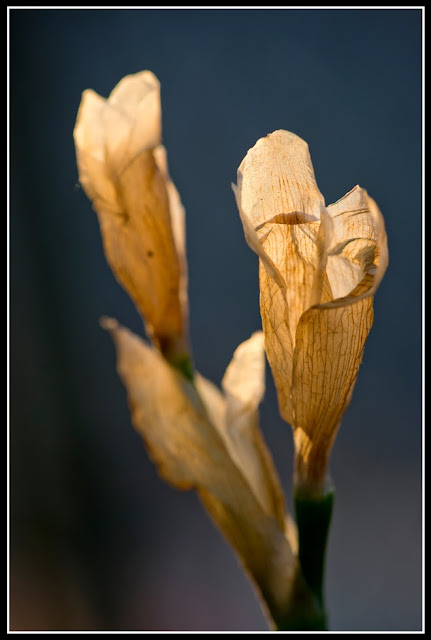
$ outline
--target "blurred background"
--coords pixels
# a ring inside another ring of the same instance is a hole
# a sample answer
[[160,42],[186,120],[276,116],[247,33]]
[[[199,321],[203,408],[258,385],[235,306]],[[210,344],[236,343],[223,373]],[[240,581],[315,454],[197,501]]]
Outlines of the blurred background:
[[[112,274],[105,260],[96,216],[78,181],[72,133],[82,91],[89,87],[106,97],[123,76],[150,68],[161,80],[164,136],[172,175],[186,208],[192,343],[197,369],[218,385],[236,346],[260,326],[256,256],[247,248],[230,185],[242,158],[257,139],[279,128],[289,129],[308,141],[320,191],[331,204],[358,183],[366,188],[379,205],[386,219],[391,263],[375,300],[375,322],[368,340],[358,382],[335,445],[331,467],[337,497],[328,551],[326,588],[331,630],[420,631],[422,618],[421,414],[421,203],[421,28],[421,10],[256,10],[252,9],[10,10],[10,18],[10,628],[14,630],[266,630],[266,623],[251,587],[232,552],[211,523],[194,494],[173,490],[161,481],[131,423],[110,337],[98,326],[101,315],[111,315],[137,333],[144,334],[137,311]],[[291,505],[292,443],[290,427],[279,418],[272,377],[267,369],[267,393],[261,409],[261,423]]]

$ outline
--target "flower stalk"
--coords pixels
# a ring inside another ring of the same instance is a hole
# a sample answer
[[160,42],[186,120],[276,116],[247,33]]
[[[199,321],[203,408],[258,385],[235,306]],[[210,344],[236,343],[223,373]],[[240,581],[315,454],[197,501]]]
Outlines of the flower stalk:
[[[193,369],[188,326],[187,265],[185,246],[185,211],[169,174],[165,149],[161,142],[160,82],[149,70],[123,78],[106,101],[91,90],[84,91],[74,132],[79,178],[98,215],[107,263],[140,312],[149,343],[120,325],[116,320],[104,318],[100,324],[111,334],[117,354],[117,370],[127,392],[132,421],[161,477],[178,490],[195,489],[206,511],[232,547],[254,585],[270,626],[276,630],[317,631],[328,629],[324,598],[325,556],[334,499],[334,489],[327,483],[330,452],[342,417],[351,399],[366,339],[373,322],[373,297],[389,262],[383,218],[375,202],[358,186],[328,208],[316,183],[307,144],[292,132],[277,131],[256,143],[241,163],[234,191],[247,242],[259,257],[260,305],[263,331],[256,332],[236,348],[219,389]],[[259,406],[265,391],[265,353],[273,372],[281,416],[292,426],[295,451],[294,503],[296,526],[287,508],[278,474],[259,425]]]
[[321,496],[310,496],[298,490],[294,492],[294,505],[298,535],[298,555],[303,575],[311,591],[316,598],[322,614],[322,622],[326,625],[326,616],[324,598],[324,573],[327,543],[332,515],[334,500],[334,489]]

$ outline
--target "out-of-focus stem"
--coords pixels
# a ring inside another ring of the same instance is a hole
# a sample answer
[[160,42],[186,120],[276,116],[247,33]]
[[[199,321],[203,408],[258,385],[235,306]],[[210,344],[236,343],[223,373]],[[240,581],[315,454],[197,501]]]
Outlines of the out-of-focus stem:
[[157,338],[153,338],[153,341],[156,345],[166,360],[176,369],[190,381],[193,382],[194,378],[194,367],[190,348],[187,341],[183,336],[165,337],[157,336]]
[[283,611],[272,612],[276,631],[326,631],[327,629],[325,612],[322,608],[306,582],[299,566],[298,571],[291,592],[291,596],[287,605]]

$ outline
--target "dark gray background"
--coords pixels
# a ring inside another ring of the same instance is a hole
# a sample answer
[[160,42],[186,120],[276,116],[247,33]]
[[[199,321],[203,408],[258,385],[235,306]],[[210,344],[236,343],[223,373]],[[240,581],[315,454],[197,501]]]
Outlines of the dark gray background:
[[[150,68],[161,80],[164,135],[171,171],[186,208],[192,341],[197,368],[218,384],[236,346],[260,326],[256,257],[246,245],[230,186],[242,157],[257,139],[278,128],[290,129],[308,141],[320,190],[330,204],[359,182],[376,199],[386,219],[391,263],[375,300],[375,318],[353,398],[336,441],[331,466],[337,494],[327,562],[327,601],[333,630],[419,630],[421,623],[421,10],[137,10],[10,10],[11,209],[10,214],[11,314],[11,451],[11,624],[13,629],[94,630],[257,630],[267,628],[258,603],[231,550],[216,531],[193,494],[176,492],[161,482],[131,426],[123,388],[116,374],[113,345],[97,321],[106,313],[143,335],[138,314],[106,265],[96,216],[78,183],[72,133],[82,90],[90,87],[106,97],[123,75]],[[270,371],[260,420],[290,500],[292,463],[291,429],[279,418]]]

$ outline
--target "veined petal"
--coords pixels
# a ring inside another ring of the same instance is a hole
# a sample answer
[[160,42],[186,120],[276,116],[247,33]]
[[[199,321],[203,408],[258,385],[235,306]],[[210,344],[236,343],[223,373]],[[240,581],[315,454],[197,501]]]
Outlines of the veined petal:
[[277,392],[280,414],[288,423],[293,424],[293,410],[291,394],[291,389],[293,358],[293,342],[288,322],[284,292],[269,274],[261,261],[259,261],[260,309],[265,340],[265,347],[267,356],[272,372]]
[[293,364],[292,401],[294,409],[294,430],[297,482],[316,488],[324,485],[328,458],[342,417],[350,401],[362,359],[365,343],[373,322],[373,296],[385,272],[388,262],[387,241],[383,218],[376,204],[366,191],[357,186],[337,202],[326,209],[330,218],[325,240],[327,255],[326,274],[334,299],[325,300],[309,309],[301,316],[297,329]]
[[328,259],[326,270],[334,298],[329,305],[333,307],[356,301],[360,297],[374,294],[384,274],[388,264],[388,258],[387,239],[383,217],[375,201],[360,186],[355,186],[350,192],[327,209],[332,221],[332,234],[327,246]]
[[282,130],[277,130],[258,141],[248,152],[238,170],[239,174],[242,206],[256,229],[279,218],[278,222],[282,222],[283,215],[287,218],[285,224],[296,224],[320,219],[320,203],[323,202],[323,197],[317,187],[307,143],[295,134]]
[[106,157],[111,166],[111,171],[118,175],[141,152],[148,149],[152,149],[161,143],[161,116],[160,83],[151,71],[144,71],[139,73],[126,76],[118,83],[109,96],[103,115],[104,121],[106,152]]
[[316,276],[319,266],[318,241],[321,215],[324,200],[317,186],[307,144],[295,134],[280,130],[261,139],[249,151],[239,167],[236,197],[248,244],[259,256],[261,260],[259,271],[260,291],[260,307],[267,355],[276,384],[281,415],[288,422],[293,423],[293,411],[291,395],[292,363],[297,323],[302,313],[316,301],[316,291],[321,291],[323,285]]
[[316,244],[320,223],[321,207],[325,202],[317,186],[307,143],[294,134],[287,131],[279,130],[261,139],[248,152],[238,170],[238,188],[242,210],[252,225],[259,239],[264,253],[275,266],[286,286],[286,316],[293,341],[298,320],[303,311],[309,307],[314,276],[317,265],[317,255]]
[[257,332],[236,349],[233,358],[226,371],[222,384],[226,399],[226,428],[230,450],[234,459],[248,481],[265,512],[276,519],[282,531],[285,526],[285,512],[282,488],[271,456],[258,425],[258,406],[264,394],[265,388],[265,365],[264,336],[262,332]]
[[156,164],[152,150],[147,150],[139,154],[114,182],[122,212],[114,213],[97,204],[97,211],[101,228],[106,257],[115,275],[131,297],[143,317],[150,337],[163,348],[165,342],[175,336],[182,337],[184,332],[184,319],[179,294],[181,272],[170,221],[169,197],[164,179]]
[[[215,522],[235,549],[242,563],[256,584],[271,612],[271,616],[282,618],[301,579],[297,560],[287,539],[272,516],[267,514],[255,496],[242,472],[232,458],[218,430],[212,423],[209,415],[194,386],[172,368],[158,352],[128,330],[119,326],[114,320],[105,319],[103,325],[112,335],[116,346],[118,372],[126,388],[134,426],[143,438],[150,454],[163,478],[176,487],[183,489],[195,488]],[[298,606],[311,606],[309,593],[304,586]]]
[[187,273],[185,263],[184,214],[179,197],[167,171],[166,161],[161,159],[160,143],[161,133],[160,83],[150,71],[123,78],[106,101],[91,91],[84,92],[74,133],[80,180],[90,198],[98,215],[106,257],[116,277],[135,303],[144,321],[148,335],[170,360],[180,362],[187,354]]
[[297,330],[293,367],[292,399],[294,408],[294,434],[296,462],[297,485],[303,484],[324,489],[325,478],[328,459],[335,436],[343,414],[349,403],[362,358],[365,342],[373,321],[373,296],[366,296],[354,303],[332,308],[320,306],[307,310],[300,319]]
[[385,272],[388,262],[387,242],[383,218],[376,204],[362,188],[356,187],[336,203],[325,208],[324,199],[317,187],[307,144],[295,135],[285,131],[277,131],[258,141],[247,154],[239,168],[236,197],[247,241],[259,257],[260,305],[267,354],[276,385],[281,416],[294,427],[297,473],[301,481],[322,488],[330,449],[338,426],[352,393],[367,336],[373,320],[373,296]]
[[257,254],[266,270],[270,276],[276,283],[279,288],[283,290],[283,296],[286,285],[282,275],[273,261],[263,248],[260,238],[252,222],[242,207],[241,200],[241,191],[238,185],[231,184],[235,197],[244,231],[245,238],[250,248]]

